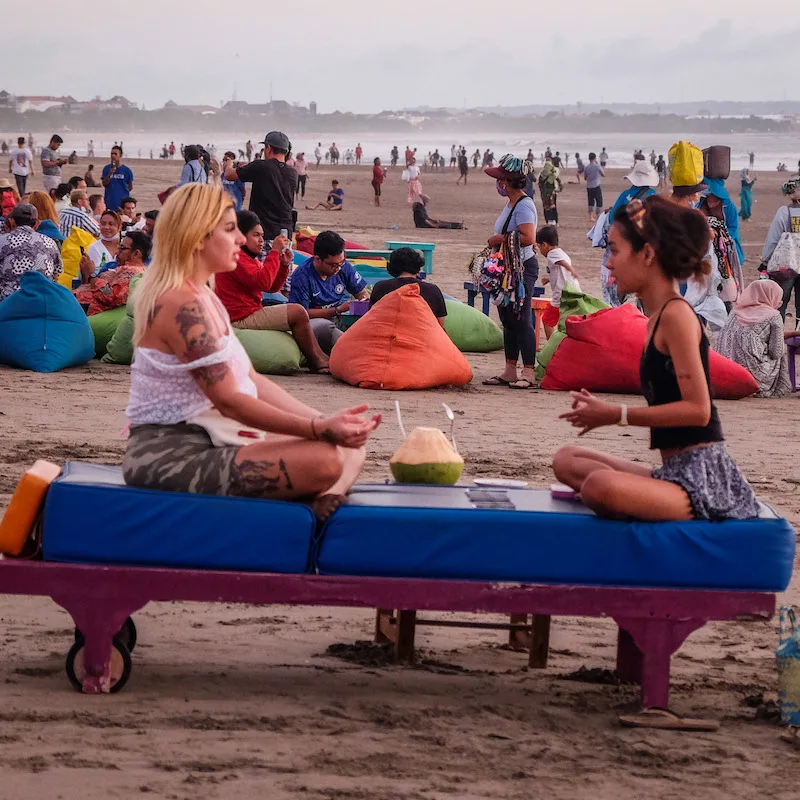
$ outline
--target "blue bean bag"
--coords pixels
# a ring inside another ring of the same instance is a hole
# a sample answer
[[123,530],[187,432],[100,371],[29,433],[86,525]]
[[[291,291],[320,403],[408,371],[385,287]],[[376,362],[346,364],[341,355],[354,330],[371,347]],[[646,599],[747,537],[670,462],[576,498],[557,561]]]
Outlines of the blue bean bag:
[[19,290],[0,304],[0,363],[40,372],[52,372],[85,363],[94,357],[95,348],[94,337],[86,315],[69,289],[51,281],[39,272],[31,271],[21,276]]

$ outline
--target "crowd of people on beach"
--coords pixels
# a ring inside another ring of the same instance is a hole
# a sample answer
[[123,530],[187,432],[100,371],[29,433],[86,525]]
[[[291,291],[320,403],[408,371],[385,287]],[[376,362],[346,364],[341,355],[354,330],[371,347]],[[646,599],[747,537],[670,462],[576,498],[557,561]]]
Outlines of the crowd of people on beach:
[[[123,142],[114,145],[97,180],[93,167],[64,181],[63,137],[54,134],[35,162],[30,141],[21,136],[8,164],[15,182],[0,180],[0,301],[14,294],[25,271],[34,270],[62,283],[68,274],[75,297],[89,316],[127,303],[133,278],[141,279],[134,295],[136,329],[129,418],[133,426],[123,468],[128,483],[155,488],[293,499],[311,498],[319,519],[324,519],[342,502],[364,463],[364,445],[381,420],[361,406],[327,414],[314,410],[255,372],[233,330],[291,331],[312,373],[330,373],[328,359],[342,332],[341,319],[353,301],[370,300],[370,288],[346,258],[344,238],[331,229],[316,236],[312,254],[296,265],[291,243],[310,168],[303,152],[294,155],[287,134],[273,130],[255,147],[225,152],[220,165],[211,149],[193,144],[167,147],[167,159],[180,152],[184,161],[179,181],[159,195],[163,208],[139,212]],[[783,325],[792,292],[800,319],[800,177],[789,179],[763,248],[760,279],[745,286],[739,223],[750,219],[755,175],[750,168],[740,171],[741,201],[738,210],[726,189],[726,148],[699,149],[679,141],[665,157],[635,151],[626,189],[609,207],[601,191],[609,159],[606,149],[574,157],[575,181],[585,186],[591,243],[604,252],[600,267],[604,301],[611,307],[634,302],[649,316],[648,343],[640,366],[647,407],[629,408],[579,391],[564,418],[583,433],[607,424],[650,427],[652,448],[661,451],[663,466],[654,469],[571,446],[559,452],[553,465],[557,477],[580,493],[586,505],[603,515],[662,519],[750,517],[758,513],[753,491],[725,450],[719,417],[711,398],[708,353],[711,347],[750,370],[764,398],[791,392],[784,339],[796,334]],[[536,325],[531,301],[537,282],[550,286],[550,304],[543,321],[548,336],[558,327],[563,291],[581,292],[580,276],[560,243],[558,201],[570,159],[548,148],[541,155],[538,177],[532,148],[525,157],[468,151],[454,143],[448,160],[435,150],[419,166],[415,150],[406,146],[402,176],[417,228],[463,228],[463,224],[431,218],[421,176],[424,170],[458,170],[458,184],[479,162],[504,201],[480,264],[506,262],[509,278],[493,289],[504,336],[505,368],[484,384],[520,390],[535,389]],[[388,264],[389,278],[372,289],[372,305],[399,287],[419,280],[423,260],[414,250],[395,250]],[[243,446],[218,445],[227,419],[248,427],[257,441]],[[441,324],[447,313],[440,291],[426,281],[422,295]],[[345,193],[335,178],[325,200],[309,208],[342,211]],[[387,171],[376,157],[370,172],[375,204],[379,206]],[[339,148],[319,146],[313,159],[339,165]],[[30,191],[28,180],[40,170],[44,191]],[[355,165],[364,157],[360,144],[351,153]],[[397,147],[390,152],[390,166],[398,165]],[[540,227],[537,188],[545,225]],[[540,281],[540,256],[547,267]],[[274,305],[264,299],[283,294]]]

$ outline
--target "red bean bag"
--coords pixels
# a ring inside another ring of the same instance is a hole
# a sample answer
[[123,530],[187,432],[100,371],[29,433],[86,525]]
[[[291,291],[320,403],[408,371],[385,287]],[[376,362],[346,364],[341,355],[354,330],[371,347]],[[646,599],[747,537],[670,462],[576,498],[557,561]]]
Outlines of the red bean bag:
[[[560,344],[547,365],[545,377],[540,384],[543,389],[562,391],[585,389],[597,392],[637,394],[641,392],[639,365],[646,337],[647,317],[630,304],[614,308],[604,309],[587,316],[573,316],[566,320],[567,338]],[[739,399],[753,395],[758,391],[758,384],[746,369],[713,351],[708,354],[713,396],[719,399]]]
[[[298,232],[296,235],[295,249],[309,255],[314,255],[314,244],[317,236],[307,236]],[[345,246],[346,250],[361,250],[370,249],[365,245],[351,241],[345,240]]]
[[372,309],[346,331],[333,348],[330,359],[330,371],[339,380],[361,388],[398,390],[431,388],[446,385],[463,386],[472,380],[472,371],[469,364],[441,326],[420,294],[418,285],[411,284],[400,288],[383,297]]

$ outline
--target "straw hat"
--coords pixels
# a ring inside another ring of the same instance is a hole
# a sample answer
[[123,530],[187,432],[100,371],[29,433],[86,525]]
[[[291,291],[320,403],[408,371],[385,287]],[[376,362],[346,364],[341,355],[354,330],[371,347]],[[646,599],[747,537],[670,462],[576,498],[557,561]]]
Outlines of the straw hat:
[[0,191],[4,189],[9,189],[13,188],[13,187],[10,181],[6,178],[0,178]]

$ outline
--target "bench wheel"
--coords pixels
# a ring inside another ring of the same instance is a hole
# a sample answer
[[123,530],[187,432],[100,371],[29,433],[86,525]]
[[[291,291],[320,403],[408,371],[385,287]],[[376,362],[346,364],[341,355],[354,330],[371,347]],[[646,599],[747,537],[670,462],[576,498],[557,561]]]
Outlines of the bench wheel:
[[[132,618],[128,617],[116,636],[126,647],[129,653],[133,653],[138,639],[137,629]],[[74,637],[76,643],[83,643],[84,639],[82,632],[76,627]]]
[[[126,684],[130,676],[132,668],[132,662],[129,650],[119,638],[115,637],[113,643],[109,664],[111,681],[110,693],[119,692]],[[68,679],[76,691],[83,692],[83,679],[85,675],[84,652],[84,642],[81,634],[81,639],[74,643],[67,655],[65,667]]]

